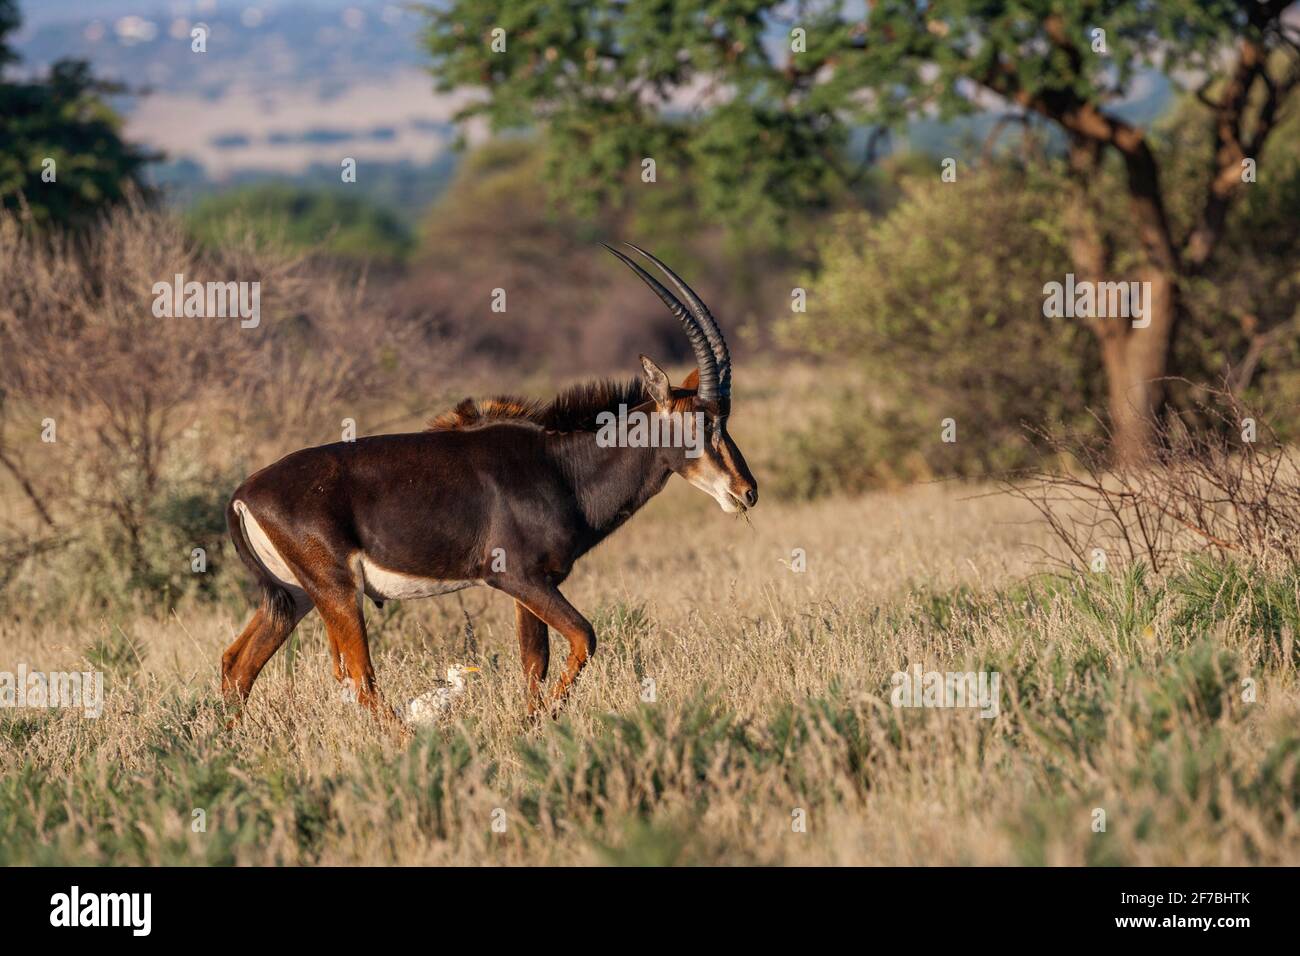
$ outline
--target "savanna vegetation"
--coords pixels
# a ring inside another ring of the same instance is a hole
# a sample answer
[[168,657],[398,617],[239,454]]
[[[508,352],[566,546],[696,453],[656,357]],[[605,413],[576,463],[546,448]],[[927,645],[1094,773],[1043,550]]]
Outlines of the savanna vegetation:
[[[312,617],[263,677],[244,722],[228,733],[215,694],[214,662],[245,609],[181,604],[168,613],[88,616],[78,628],[42,620],[8,628],[7,653],[21,660],[107,671],[106,712],[96,721],[70,713],[5,715],[0,853],[6,863],[405,863],[1278,864],[1297,860],[1300,783],[1295,636],[1300,585],[1293,570],[1193,561],[1163,578],[1132,569],[1069,579],[1027,578],[1025,514],[1004,499],[969,500],[942,487],[765,509],[748,526],[723,521],[687,489],[676,486],[576,574],[569,593],[594,615],[603,643],[565,717],[535,730],[524,726],[509,604],[477,593],[369,615],[379,674],[393,698],[415,695],[448,659],[478,660],[486,669],[453,717],[401,744],[382,736],[337,695],[320,626]],[[1002,714],[890,707],[891,675],[912,665],[1001,673]],[[807,549],[808,571],[788,570],[791,548]],[[802,809],[807,832],[791,826]]]
[[393,212],[355,197],[321,189],[298,188],[272,183],[244,187],[198,200],[188,214],[189,229],[201,243],[217,249],[242,233],[268,249],[335,257],[344,261],[362,260],[383,264],[403,258],[413,246],[409,229]]
[[[1295,54],[1270,4],[1165,4],[1134,20],[1122,4],[1028,3],[874,4],[862,24],[833,13],[808,19],[805,51],[771,58],[772,4],[446,4],[431,14],[429,42],[442,83],[488,87],[475,106],[506,134],[463,153],[447,190],[418,222],[329,187],[243,189],[178,211],[141,192],[130,161],[98,192],[61,160],[59,186],[94,203],[47,195],[30,147],[0,150],[0,671],[103,671],[104,713],[0,707],[0,864],[178,864],[1294,864],[1300,860],[1300,619],[1297,296],[1300,279],[1300,128],[1284,109]],[[346,701],[332,678],[322,623],[311,614],[268,668],[234,729],[218,692],[219,655],[244,625],[257,595],[225,536],[223,506],[242,476],[292,450],[357,434],[415,429],[468,393],[545,394],[586,374],[633,374],[642,351],[684,376],[687,351],[673,319],[598,246],[631,238],[678,267],[719,316],[737,358],[732,432],[762,487],[760,506],[737,521],[679,480],[580,565],[564,591],[595,623],[600,648],[559,720],[526,723],[511,602],[484,588],[366,611],[380,687],[394,704],[427,690],[453,660],[483,667],[452,714],[404,739],[388,735]],[[1165,282],[1171,313],[1161,384],[1140,427],[1116,419],[1114,389],[1133,335],[1043,316],[1043,284],[1069,273]],[[924,105],[971,112],[957,94],[978,71],[1004,98],[996,125],[962,127],[955,181],[943,180],[941,159],[875,130]],[[261,320],[156,318],[152,286],[174,276],[261,283]],[[999,674],[998,713],[895,705],[896,675],[914,669]],[[1152,65],[1153,43],[1204,75],[1152,124],[1132,126],[1111,108]],[[747,94],[685,109],[672,97],[709,74]],[[513,44],[495,61],[467,41],[499,22]],[[1259,165],[1255,182],[1224,181],[1244,142]],[[1111,70],[1087,60],[1092,24],[1107,29]],[[900,75],[896,99],[859,96]],[[1164,225],[1153,235],[1139,207],[1155,201]],[[0,38],[14,16],[0,0]]]

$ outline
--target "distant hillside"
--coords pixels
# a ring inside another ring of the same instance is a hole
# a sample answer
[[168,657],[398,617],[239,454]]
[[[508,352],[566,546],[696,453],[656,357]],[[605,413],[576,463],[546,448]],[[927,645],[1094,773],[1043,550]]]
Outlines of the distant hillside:
[[151,184],[162,188],[168,199],[181,206],[191,206],[207,198],[254,186],[281,184],[337,193],[341,198],[354,198],[390,213],[410,230],[419,225],[426,209],[442,194],[458,166],[459,155],[448,150],[426,165],[407,162],[369,162],[362,167],[355,183],[342,184],[337,166],[319,164],[291,174],[270,169],[252,168],[236,172],[218,182],[210,178],[201,166],[191,160],[170,161],[152,166],[146,177]]
[[[119,98],[114,104],[127,116],[127,136],[166,154],[166,161],[152,170],[150,178],[182,203],[234,186],[270,181],[340,186],[340,165],[346,157],[357,161],[357,181],[347,192],[386,206],[411,224],[442,189],[454,165],[452,116],[463,98],[436,96],[419,42],[420,17],[400,4],[380,0],[273,0],[236,7],[204,0],[186,3],[46,0],[25,5],[26,22],[17,44],[25,70],[36,72],[63,56],[88,59],[103,78],[125,82],[137,95]],[[191,30],[200,23],[209,28],[206,53],[191,50]]]

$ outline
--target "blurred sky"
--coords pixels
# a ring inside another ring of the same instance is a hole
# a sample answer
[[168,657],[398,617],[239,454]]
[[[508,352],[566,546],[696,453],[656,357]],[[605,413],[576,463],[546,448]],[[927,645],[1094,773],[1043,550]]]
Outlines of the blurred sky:
[[[115,18],[132,15],[146,16],[159,14],[182,15],[218,10],[240,12],[250,7],[267,10],[290,5],[282,0],[258,0],[254,3],[242,0],[136,0],[20,0],[25,21],[34,26],[92,17]],[[298,0],[303,5],[324,9],[341,10],[348,7],[369,7],[380,5],[362,0]]]

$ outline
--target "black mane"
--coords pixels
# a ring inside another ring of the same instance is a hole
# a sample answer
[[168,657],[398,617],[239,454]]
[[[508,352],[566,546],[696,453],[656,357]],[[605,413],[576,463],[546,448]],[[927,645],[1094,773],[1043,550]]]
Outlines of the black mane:
[[561,391],[548,402],[506,395],[480,400],[465,398],[452,410],[439,416],[428,425],[430,430],[467,429],[512,421],[531,424],[546,431],[561,432],[595,432],[598,427],[597,416],[603,412],[617,412],[620,405],[626,405],[630,409],[648,400],[642,380],[633,378],[623,381],[604,379],[576,384]]

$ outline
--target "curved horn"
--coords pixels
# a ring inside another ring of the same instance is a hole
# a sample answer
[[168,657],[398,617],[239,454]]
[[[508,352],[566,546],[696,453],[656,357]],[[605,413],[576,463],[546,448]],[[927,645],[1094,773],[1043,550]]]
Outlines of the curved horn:
[[707,307],[695,292],[674,272],[654,255],[630,242],[623,243],[650,261],[660,269],[683,297],[695,316],[711,347],[719,367],[720,390],[722,397],[730,397],[731,363],[728,349],[720,329]]
[[638,275],[665,304],[682,325],[694,352],[700,373],[699,385],[697,394],[700,399],[706,401],[716,401],[719,396],[719,373],[717,360],[703,329],[676,297],[630,258],[607,244],[601,243]]

